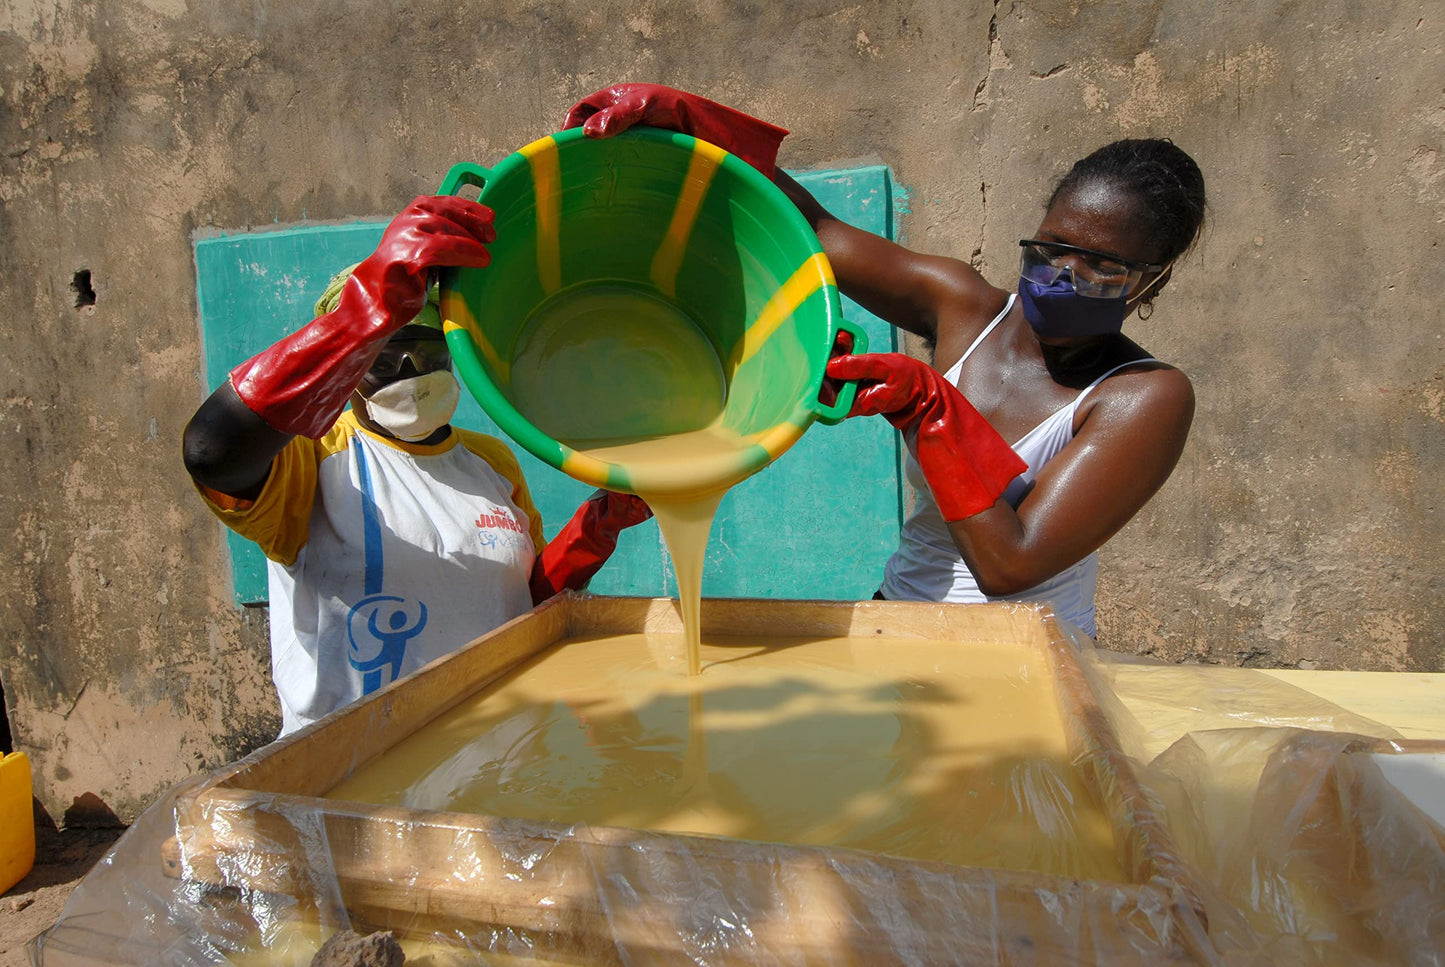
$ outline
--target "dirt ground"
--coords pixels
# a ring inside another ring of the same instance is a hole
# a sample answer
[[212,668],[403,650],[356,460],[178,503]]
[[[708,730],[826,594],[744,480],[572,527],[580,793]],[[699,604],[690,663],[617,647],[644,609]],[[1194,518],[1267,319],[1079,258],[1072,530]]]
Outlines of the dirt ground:
[[125,830],[119,827],[57,829],[53,827],[36,826],[36,864],[27,876],[0,897],[0,967],[28,967],[26,944],[35,936],[52,925],[58,917],[71,893],[83,877],[104,855]]

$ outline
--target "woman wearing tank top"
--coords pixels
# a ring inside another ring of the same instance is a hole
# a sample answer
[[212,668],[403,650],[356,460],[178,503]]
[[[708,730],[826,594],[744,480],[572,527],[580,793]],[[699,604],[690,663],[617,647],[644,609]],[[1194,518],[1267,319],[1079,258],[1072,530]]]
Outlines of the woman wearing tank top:
[[1093,634],[1094,552],[1142,508],[1172,472],[1184,445],[1194,409],[1193,391],[1184,373],[1154,359],[1120,331],[1128,317],[1147,318],[1177,259],[1194,244],[1206,205],[1203,178],[1193,159],[1166,139],[1122,140],[1104,147],[1075,164],[1050,195],[1042,223],[1021,245],[1020,279],[1006,288],[994,287],[965,261],[916,253],[835,218],[775,164],[786,130],[687,92],[650,84],[621,84],[600,90],[572,107],[565,124],[606,138],[639,123],[684,131],[724,148],[772,178],[809,219],[831,263],[840,289],[877,316],[934,344],[936,369],[902,354],[845,355],[829,362],[829,376],[859,381],[851,416],[881,414],[901,431],[910,453],[909,472],[920,492],[919,506],[904,528],[900,549],[888,563],[881,593],[890,598],[960,601],[1018,598],[1050,601],[1060,616]]
[[[880,596],[891,599],[952,601],[1043,600],[1061,616],[1093,636],[1096,551],[1140,510],[1170,475],[1182,451],[1194,411],[1194,394],[1185,373],[1154,358],[1121,331],[1126,320],[1147,319],[1176,262],[1195,242],[1206,209],[1203,177],[1191,157],[1165,139],[1115,141],[1077,162],[1050,195],[1042,223],[1021,243],[1021,273],[1013,291],[993,286],[964,261],[917,253],[836,220],[781,170],[775,177],[817,231],[842,291],[883,319],[934,344],[936,370],[899,353],[850,356],[832,361],[829,375],[860,380],[853,415],[882,414],[903,432],[910,453],[906,470],[920,497],[884,575]],[[1011,443],[1017,464],[998,455],[998,436]]]

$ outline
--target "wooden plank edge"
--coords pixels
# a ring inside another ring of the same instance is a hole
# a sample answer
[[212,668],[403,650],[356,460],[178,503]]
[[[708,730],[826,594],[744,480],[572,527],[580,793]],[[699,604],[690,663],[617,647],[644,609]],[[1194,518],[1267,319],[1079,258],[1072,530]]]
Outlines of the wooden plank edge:
[[[1051,610],[1045,613],[1043,625],[1048,647],[1054,656],[1061,706],[1072,725],[1070,732],[1078,744],[1074,756],[1111,819],[1122,865],[1136,883],[1156,884],[1169,896],[1180,935],[1191,939],[1197,958],[1208,962],[1217,956],[1205,948],[1209,918],[1197,874],[1181,855],[1161,809],[1140,778],[1133,760],[1125,752],[1094,691],[1074,645],[1060,625],[1057,617]],[[1188,929],[1189,922],[1198,923],[1199,930]]]

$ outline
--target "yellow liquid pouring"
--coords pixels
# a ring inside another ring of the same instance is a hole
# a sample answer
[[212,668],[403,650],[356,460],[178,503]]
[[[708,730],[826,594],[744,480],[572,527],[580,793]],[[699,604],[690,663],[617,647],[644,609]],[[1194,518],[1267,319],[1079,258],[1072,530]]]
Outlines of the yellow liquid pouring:
[[716,425],[697,431],[666,437],[600,447],[583,451],[586,456],[627,466],[636,490],[654,512],[673,563],[684,630],[684,647],[689,675],[700,675],[700,598],[707,543],[715,513],[727,488],[696,495],[677,496],[699,472],[715,464],[724,469],[738,463],[738,451],[749,445],[736,434]]
[[[743,465],[739,454],[752,444],[721,424],[727,384],[716,348],[681,309],[653,294],[625,285],[595,285],[562,291],[535,311],[511,367],[510,395],[515,406],[540,429],[588,457],[626,467],[633,488],[652,508],[669,550],[677,581],[689,675],[700,674],[699,621],[702,574],[711,525],[723,493],[747,474],[740,470],[729,480],[726,473]],[[726,481],[716,489],[699,495],[692,483],[701,478]]]

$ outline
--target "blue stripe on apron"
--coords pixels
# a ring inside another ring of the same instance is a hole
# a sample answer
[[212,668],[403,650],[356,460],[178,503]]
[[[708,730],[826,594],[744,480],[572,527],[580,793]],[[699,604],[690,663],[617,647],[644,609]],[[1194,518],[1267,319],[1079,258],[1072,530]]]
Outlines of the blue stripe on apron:
[[381,593],[384,574],[382,532],[366,451],[358,439],[355,447],[361,495],[364,535],[364,595],[369,595]]

